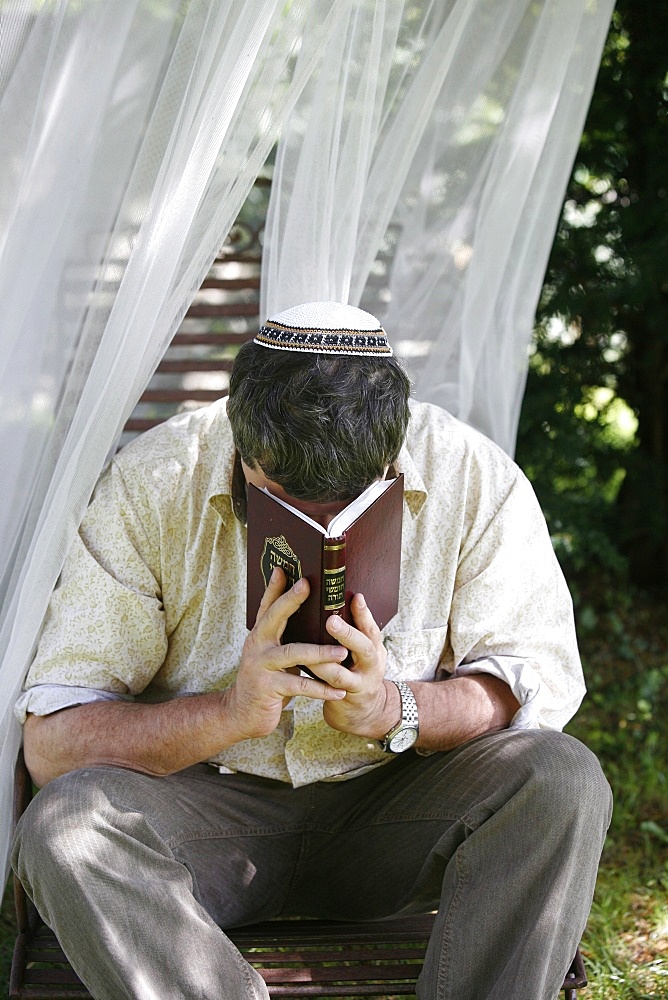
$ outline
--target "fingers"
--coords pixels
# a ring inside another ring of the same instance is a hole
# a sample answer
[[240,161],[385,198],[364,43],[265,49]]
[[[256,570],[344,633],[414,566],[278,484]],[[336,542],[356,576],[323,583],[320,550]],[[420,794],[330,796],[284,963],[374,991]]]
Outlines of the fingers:
[[256,625],[269,609],[284,592],[287,580],[285,572],[276,566],[272,573],[260,603],[256,617]]
[[351,626],[337,616],[331,616],[326,623],[327,630],[335,639],[353,653],[356,665],[376,665],[379,651],[383,646],[381,633],[361,594],[357,594],[353,599],[351,609],[356,627]]
[[366,682],[364,673],[349,668],[339,663],[326,663],[313,668],[313,676],[324,681],[332,688],[343,691],[349,695],[356,695],[363,691]]
[[269,669],[278,670],[286,670],[294,666],[307,667],[312,668],[320,676],[323,668],[332,667],[339,668],[348,651],[342,646],[333,646],[293,642],[276,646],[265,652],[265,664]]
[[[248,669],[254,674],[256,666],[274,677],[269,683],[275,694],[287,698],[300,695],[321,700],[331,700],[345,697],[346,689],[330,682],[345,675],[341,663],[348,655],[348,651],[343,645],[316,644],[293,642],[281,644],[281,639],[289,618],[309,596],[309,585],[307,579],[301,579],[285,592],[286,578],[284,572],[278,568],[273,571],[260,605],[255,625],[245,643],[242,661],[243,677],[250,676]],[[309,668],[312,676],[306,677],[298,672],[301,667]]]
[[[339,617],[331,616],[327,623],[327,630],[340,645],[320,645],[296,642],[281,644],[281,639],[289,618],[309,596],[309,585],[307,579],[301,579],[285,592],[286,579],[283,571],[277,568],[273,572],[259,608],[255,626],[247,639],[249,655],[272,673],[281,673],[282,680],[274,682],[283,697],[303,696],[328,701],[342,699],[347,695],[360,695],[372,676],[383,677],[385,668],[385,652],[380,631],[361,594],[354,595],[351,607],[354,626],[348,624]],[[342,665],[351,652],[356,669],[351,670]],[[308,668],[309,676],[295,674],[292,670],[296,666]]]
[[376,645],[383,642],[381,632],[366,603],[363,595],[360,593],[355,595],[351,604],[351,608],[356,626],[360,630]]
[[334,638],[351,652],[353,664],[352,669],[338,667],[323,676],[330,684],[345,687],[348,692],[347,697],[337,702],[330,701],[323,706],[323,716],[328,725],[335,730],[366,737],[386,732],[387,728],[383,729],[387,697],[385,677],[387,656],[380,631],[361,594],[356,594],[352,601],[351,608],[354,626],[335,616],[328,618],[327,629]]
[[[282,671],[279,676],[278,682],[281,688],[281,694],[288,699],[294,697],[305,697],[322,701],[337,701],[345,698],[348,692],[343,688],[337,688],[324,681],[313,676],[297,675],[287,671]],[[336,670],[337,664],[328,664],[332,670]]]
[[310,588],[307,578],[301,578],[290,588],[284,593],[286,582],[285,572],[277,567],[273,571],[259,606],[254,629],[259,630],[264,637],[279,641],[285,629],[288,619],[304,602],[308,597]]

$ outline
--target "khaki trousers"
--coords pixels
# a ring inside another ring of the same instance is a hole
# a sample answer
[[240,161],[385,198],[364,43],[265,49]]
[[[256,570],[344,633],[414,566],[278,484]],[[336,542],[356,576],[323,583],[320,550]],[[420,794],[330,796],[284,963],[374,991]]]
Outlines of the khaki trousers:
[[246,775],[222,775],[205,764],[168,777],[155,778],[115,767],[87,768],[56,779],[37,794],[18,826],[12,864],[45,921],[54,929],[71,963],[96,1000],[195,1000],[267,998],[261,977],[244,961],[222,929],[282,915],[366,920],[439,908],[418,989],[418,997],[451,1000],[555,1000],[586,923],[611,807],[610,791],[596,758],[579,742],[561,733],[529,730],[501,732],[478,738],[452,752],[421,756],[411,751],[364,775],[344,782],[322,782],[296,789],[284,783]]

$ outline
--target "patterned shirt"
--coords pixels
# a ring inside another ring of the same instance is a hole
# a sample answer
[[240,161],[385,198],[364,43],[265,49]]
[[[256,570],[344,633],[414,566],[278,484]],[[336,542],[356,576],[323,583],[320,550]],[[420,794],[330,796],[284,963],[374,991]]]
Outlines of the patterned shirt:
[[[120,451],[100,479],[50,602],[35,658],[15,712],[22,722],[28,711],[40,715],[77,704],[110,698],[155,701],[224,689],[234,682],[246,635],[246,530],[233,502],[235,451],[224,399],[197,411],[179,415],[141,436]],[[436,406],[412,401],[408,433],[394,469],[404,473],[404,508],[399,611],[383,630],[388,679],[436,680],[483,671],[505,679],[521,706],[511,726],[561,728],[576,710],[584,692],[569,593],[552,549],[545,521],[527,478],[499,447]],[[225,771],[243,771],[300,784],[353,776],[390,759],[375,742],[332,730],[323,720],[321,702],[297,696],[283,712],[279,726],[270,736],[239,742],[210,761]]]

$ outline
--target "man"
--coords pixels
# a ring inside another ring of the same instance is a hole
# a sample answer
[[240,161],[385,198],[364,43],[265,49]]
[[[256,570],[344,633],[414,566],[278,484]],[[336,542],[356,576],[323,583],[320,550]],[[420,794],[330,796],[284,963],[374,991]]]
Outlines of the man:
[[[409,402],[409,385],[376,319],[361,310],[334,303],[309,303],[273,317],[236,358],[228,401],[174,418],[124,449],[102,477],[62,573],[17,713],[24,720],[26,761],[41,790],[19,824],[13,866],[85,984],[98,1000],[267,996],[265,986],[220,929],[281,915],[366,919],[439,908],[417,995],[447,1000],[555,998],[586,922],[610,809],[609,788],[592,753],[559,730],[578,706],[583,690],[569,600],[536,499],[519,469],[490,442],[436,407]],[[405,475],[400,611],[381,634],[361,594],[353,599],[354,626],[330,618],[331,645],[280,644],[285,625],[309,593],[306,579],[289,588],[280,569],[269,582],[253,630],[245,630],[245,485],[264,486],[323,524],[373,481],[397,472]],[[398,732],[404,752],[389,747]]]

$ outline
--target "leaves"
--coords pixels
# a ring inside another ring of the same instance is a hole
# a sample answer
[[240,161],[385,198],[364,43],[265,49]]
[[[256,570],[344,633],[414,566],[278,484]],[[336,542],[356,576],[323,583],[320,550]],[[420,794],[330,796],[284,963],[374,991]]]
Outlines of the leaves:
[[544,508],[564,567],[578,576],[589,569],[615,580],[628,571],[637,582],[668,582],[668,313],[668,171],[665,153],[668,143],[668,57],[664,39],[668,33],[668,5],[642,0],[619,0],[604,51],[602,64],[548,267],[538,312],[532,356],[518,439],[517,458],[532,480]]

